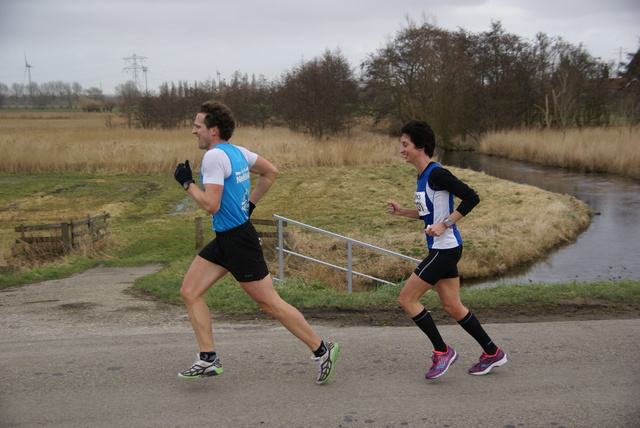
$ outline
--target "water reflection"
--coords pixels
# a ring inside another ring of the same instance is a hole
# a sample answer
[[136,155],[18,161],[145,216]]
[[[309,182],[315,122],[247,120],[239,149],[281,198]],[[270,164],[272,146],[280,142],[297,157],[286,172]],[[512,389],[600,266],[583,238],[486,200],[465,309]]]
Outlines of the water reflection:
[[611,175],[582,173],[563,169],[530,164],[468,152],[448,152],[439,156],[443,164],[481,171],[492,176],[534,186],[557,193],[568,194],[580,199],[598,213],[587,230],[573,243],[557,250],[544,259],[525,269],[510,272],[502,277],[478,282],[465,281],[465,285],[475,288],[491,287],[503,283],[530,283],[587,282],[613,278],[617,279],[624,278],[640,279],[640,182]]

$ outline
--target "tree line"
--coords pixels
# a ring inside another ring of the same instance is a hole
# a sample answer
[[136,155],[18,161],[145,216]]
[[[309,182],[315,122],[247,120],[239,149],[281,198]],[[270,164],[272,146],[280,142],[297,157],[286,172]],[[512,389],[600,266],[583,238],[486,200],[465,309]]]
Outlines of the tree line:
[[[142,91],[131,81],[116,87],[116,101],[109,102],[95,87],[81,93],[79,85],[51,84],[22,89],[22,96],[29,96],[34,105],[73,105],[81,100],[83,108],[111,109],[115,106],[128,125],[134,127],[167,129],[191,125],[193,112],[203,101],[213,98],[223,101],[233,110],[239,124],[260,127],[280,125],[320,138],[348,130],[365,117],[395,132],[400,124],[415,118],[429,120],[445,146],[464,143],[487,131],[527,127],[550,128],[594,127],[625,124],[632,127],[640,123],[640,50],[627,54],[628,61],[614,66],[590,55],[582,45],[575,46],[560,38],[538,33],[532,41],[506,32],[500,22],[493,22],[487,32],[472,33],[462,29],[452,32],[426,22],[420,24],[410,21],[354,70],[339,49],[329,50],[308,61],[302,61],[273,81],[236,72],[226,81],[185,82],[165,82],[155,91]],[[7,86],[0,83],[0,102],[7,98],[20,102],[19,85],[13,84],[10,95]]]

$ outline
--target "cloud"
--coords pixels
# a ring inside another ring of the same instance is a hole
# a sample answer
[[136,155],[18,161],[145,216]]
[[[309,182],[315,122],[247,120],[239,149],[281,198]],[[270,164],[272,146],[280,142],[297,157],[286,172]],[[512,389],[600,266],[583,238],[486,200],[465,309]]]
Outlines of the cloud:
[[227,79],[236,71],[256,76],[262,74],[269,79],[276,78],[299,63],[321,55],[326,50],[340,49],[354,68],[381,46],[411,19],[420,23],[424,17],[442,28],[453,31],[462,28],[474,33],[489,30],[492,21],[500,21],[507,32],[531,39],[538,31],[561,37],[573,44],[583,43],[589,52],[606,60],[617,59],[620,48],[625,52],[635,52],[638,47],[640,3],[634,0],[587,0],[578,3],[547,0],[516,2],[505,0],[474,0],[443,2],[436,0],[325,0],[321,2],[286,0],[238,0],[233,2],[217,0],[178,2],[174,0],[24,0],[0,2],[0,81],[8,85],[25,80],[24,54],[30,62],[33,81],[41,83],[54,80],[80,83],[85,87],[102,87],[105,92],[112,93],[117,85],[131,79],[131,74],[124,71],[128,64],[124,59],[135,54],[146,58],[148,87],[155,90],[164,81],[201,81],[221,75]]

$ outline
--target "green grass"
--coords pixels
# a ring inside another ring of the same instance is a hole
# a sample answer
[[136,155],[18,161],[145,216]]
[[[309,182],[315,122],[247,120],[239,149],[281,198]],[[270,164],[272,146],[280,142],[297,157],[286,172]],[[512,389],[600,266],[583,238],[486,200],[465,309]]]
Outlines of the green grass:
[[592,301],[618,303],[640,303],[640,281],[624,279],[625,280],[615,280],[586,283],[539,284],[531,285],[503,285],[490,289],[476,289],[468,290],[462,289],[461,296],[464,301],[473,302],[475,307],[503,307],[516,306],[525,308],[529,305],[545,305],[560,304],[564,302],[571,303]]
[[[503,285],[489,289],[461,289],[461,298],[465,305],[476,310],[507,310],[513,314],[519,313],[533,315],[545,310],[564,305],[599,305],[640,309],[640,281],[626,279],[586,283],[548,284],[520,285],[514,284]],[[383,285],[376,287],[369,291],[349,294],[335,290],[320,282],[306,282],[294,280],[275,283],[275,287],[283,299],[299,309],[318,309],[325,308],[366,311],[399,309],[397,302],[400,286]],[[257,304],[249,298],[231,276],[227,275],[205,294],[205,299],[210,307],[215,310],[236,314],[255,312],[259,310]],[[138,280],[135,285],[138,290],[158,296],[169,302],[181,303],[179,294],[180,280],[176,276],[182,269],[178,266],[169,266],[167,269]],[[438,308],[440,304],[436,292],[429,292],[420,300],[427,308]]]
[[[137,280],[136,289],[171,302],[180,302],[179,290],[184,274],[196,253],[194,235],[194,217],[203,216],[206,227],[208,218],[175,182],[170,174],[151,176],[68,174],[29,175],[0,173],[0,218],[6,225],[1,230],[2,247],[8,248],[16,237],[12,227],[22,224],[54,223],[66,219],[77,219],[110,212],[109,227],[113,243],[107,254],[68,257],[58,262],[29,270],[0,275],[0,288],[64,277],[99,264],[110,266],[135,266],[150,263],[163,263],[165,267],[157,273]],[[276,185],[259,205],[254,216],[267,219],[272,212],[337,233],[351,236],[355,233],[375,238],[391,228],[402,232],[413,231],[405,242],[394,242],[395,249],[419,258],[424,250],[418,227],[408,226],[405,220],[383,214],[386,198],[393,198],[404,204],[411,204],[411,184],[414,179],[413,171],[403,165],[388,165],[374,168],[354,168],[320,174],[315,172],[291,170],[281,174]],[[503,286],[488,290],[462,290],[462,298],[467,306],[477,308],[519,308],[524,311],[533,306],[556,305],[565,302],[593,301],[630,304],[637,308],[640,301],[640,281],[621,280],[582,284]],[[294,279],[275,284],[284,299],[299,308],[340,308],[358,310],[397,309],[398,286],[378,286],[366,291],[349,294],[334,289],[319,281],[304,281]],[[259,309],[229,274],[213,287],[205,296],[211,309],[233,313],[247,313]],[[425,306],[439,307],[436,293],[427,293],[424,298]],[[468,242],[469,247],[482,246],[481,242]],[[214,233],[207,231],[205,240],[211,239]],[[507,196],[518,199],[520,195],[515,192]]]

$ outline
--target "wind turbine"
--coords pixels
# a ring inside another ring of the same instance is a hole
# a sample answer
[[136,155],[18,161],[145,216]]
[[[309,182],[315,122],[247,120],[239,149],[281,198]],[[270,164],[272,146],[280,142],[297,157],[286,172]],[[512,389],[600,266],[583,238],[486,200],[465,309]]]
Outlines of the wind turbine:
[[26,50],[24,54],[25,64],[25,76],[28,72],[29,90],[29,94],[30,98],[32,96],[31,71],[32,66],[28,63],[26,55]]

